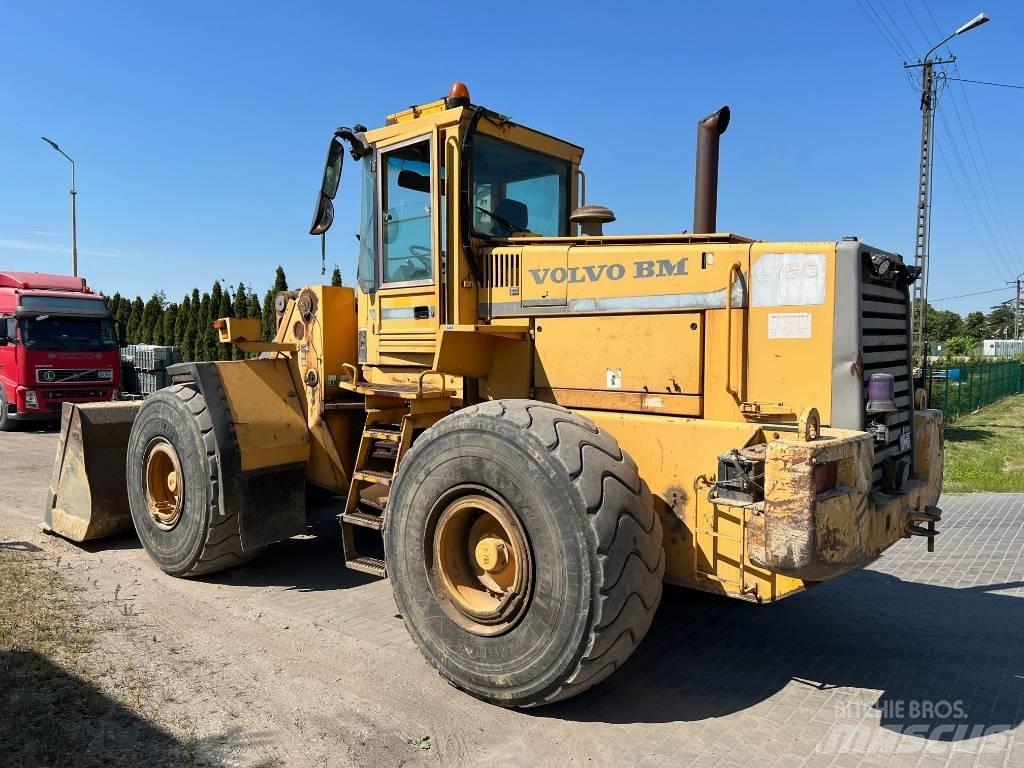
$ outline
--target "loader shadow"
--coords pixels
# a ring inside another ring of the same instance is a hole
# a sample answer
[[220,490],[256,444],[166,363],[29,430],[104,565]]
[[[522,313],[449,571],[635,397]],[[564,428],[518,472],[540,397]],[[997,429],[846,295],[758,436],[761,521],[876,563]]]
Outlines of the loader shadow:
[[370,575],[347,569],[344,563],[340,525],[337,519],[337,504],[315,504],[307,510],[307,527],[303,534],[269,546],[259,557],[249,564],[201,579],[213,583],[251,587],[278,587],[303,592],[331,591],[361,586],[379,580]]
[[158,768],[200,764],[213,767],[224,765],[219,756],[230,752],[233,746],[242,741],[243,735],[233,729],[201,738],[184,740],[159,725],[144,718],[86,680],[69,672],[46,657],[33,651],[0,651],[0,710],[5,714],[0,720],[0,741],[3,765],[43,766],[50,765],[66,767],[120,764]]
[[861,570],[774,605],[758,606],[668,587],[649,634],[626,665],[598,687],[581,696],[531,712],[536,716],[589,722],[648,723],[706,720],[739,712],[768,699],[792,682],[821,690],[836,688],[881,690],[874,702],[870,695],[844,698],[850,711],[827,711],[823,716],[838,721],[858,720],[865,710],[876,710],[883,728],[934,741],[957,741],[1015,729],[1024,717],[1024,597],[998,593],[1023,587],[1024,581],[959,588],[910,582],[873,570]]

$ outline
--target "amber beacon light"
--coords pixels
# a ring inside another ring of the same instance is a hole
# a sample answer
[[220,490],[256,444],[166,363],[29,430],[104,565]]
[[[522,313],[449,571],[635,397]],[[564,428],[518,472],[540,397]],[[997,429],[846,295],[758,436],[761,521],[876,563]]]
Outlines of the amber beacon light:
[[449,108],[470,105],[470,95],[469,90],[465,83],[456,80],[450,87],[447,99]]

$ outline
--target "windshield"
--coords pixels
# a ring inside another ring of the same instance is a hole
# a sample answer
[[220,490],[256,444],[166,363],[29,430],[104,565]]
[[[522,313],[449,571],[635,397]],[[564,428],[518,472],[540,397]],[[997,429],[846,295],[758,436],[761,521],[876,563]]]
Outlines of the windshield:
[[503,237],[519,233],[530,233],[545,236],[568,236],[569,162],[479,134],[474,140],[472,165],[473,173],[473,230],[480,234]]
[[35,318],[23,318],[22,323],[22,340],[27,347],[59,350],[78,349],[117,349],[117,343],[113,324],[109,319],[97,318],[63,317],[42,315]]

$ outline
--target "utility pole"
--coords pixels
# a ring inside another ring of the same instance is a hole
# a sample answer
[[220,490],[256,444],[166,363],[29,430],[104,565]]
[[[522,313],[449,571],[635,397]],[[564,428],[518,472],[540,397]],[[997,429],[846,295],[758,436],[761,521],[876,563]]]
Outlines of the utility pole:
[[70,192],[71,200],[72,224],[72,275],[77,276],[78,257],[77,246],[77,222],[76,199],[77,195],[75,161],[69,156],[52,140],[44,136],[42,140],[48,144],[67,159],[71,162],[72,180]]
[[919,279],[914,283],[912,294],[912,353],[915,366],[924,370],[927,358],[926,316],[929,272],[931,195],[933,160],[934,116],[938,95],[940,78],[936,78],[935,66],[952,63],[957,59],[951,55],[948,59],[932,58],[932,54],[951,39],[987,22],[990,18],[982,12],[932,48],[920,62],[903,64],[906,69],[922,67],[922,82],[920,107],[922,115],[921,142],[916,220],[914,264],[920,271]]
[[1023,272],[1016,277],[1014,281],[1008,281],[1007,285],[1015,286],[1016,290],[1016,295],[1014,307],[1014,333],[1013,338],[1016,340],[1021,340],[1021,313],[1022,309],[1021,302],[1022,285],[1024,274]]

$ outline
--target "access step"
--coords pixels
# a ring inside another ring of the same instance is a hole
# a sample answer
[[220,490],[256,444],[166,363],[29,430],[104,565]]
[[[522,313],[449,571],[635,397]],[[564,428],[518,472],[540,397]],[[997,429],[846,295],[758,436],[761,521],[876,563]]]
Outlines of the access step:
[[352,476],[353,480],[363,481],[369,483],[390,486],[393,480],[393,475],[388,473],[368,470],[359,470],[354,472]]
[[371,574],[383,578],[387,576],[385,562],[379,558],[363,555],[346,561],[346,566],[351,569]]
[[347,401],[328,401],[324,402],[324,411],[361,411],[365,410],[365,401]]
[[373,439],[385,441],[397,444],[401,438],[401,429],[396,427],[373,426],[375,427],[369,427],[364,430],[364,436]]
[[384,521],[381,516],[357,510],[352,512],[344,512],[340,517],[343,522],[379,531],[383,529]]

